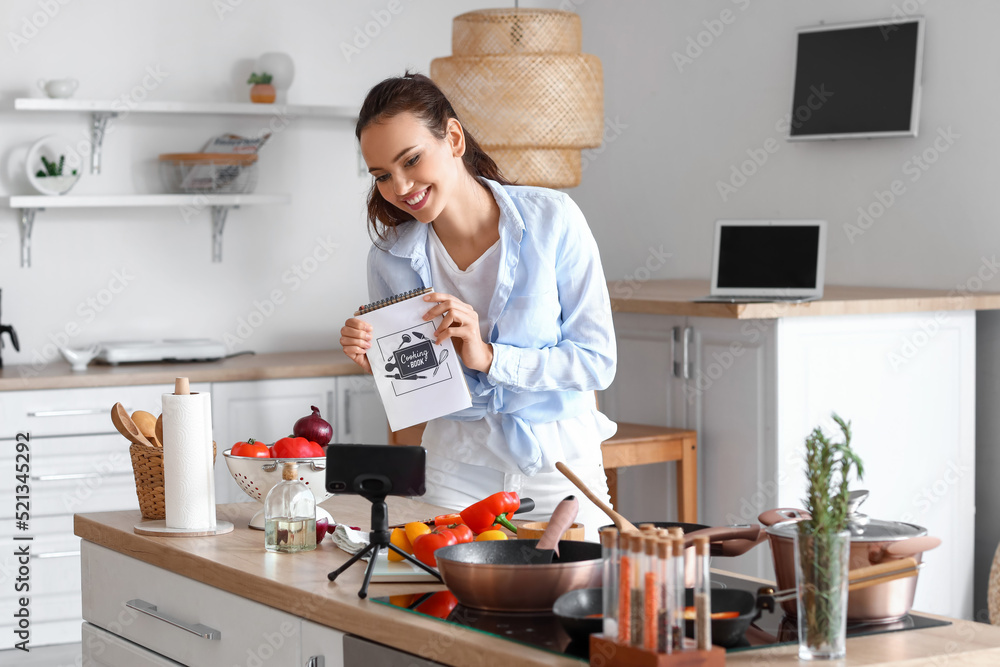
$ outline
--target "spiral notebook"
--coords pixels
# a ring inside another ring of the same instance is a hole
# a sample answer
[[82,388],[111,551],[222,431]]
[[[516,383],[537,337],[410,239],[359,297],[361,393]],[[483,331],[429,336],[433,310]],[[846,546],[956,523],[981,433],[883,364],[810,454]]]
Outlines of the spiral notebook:
[[441,325],[442,317],[425,322],[422,317],[433,305],[420,298],[434,289],[427,287],[400,294],[360,307],[354,315],[373,326],[372,346],[365,353],[371,365],[377,389],[383,404],[391,430],[396,431],[470,407],[472,403],[463,372],[451,339],[447,339],[440,345],[435,344],[434,331]]

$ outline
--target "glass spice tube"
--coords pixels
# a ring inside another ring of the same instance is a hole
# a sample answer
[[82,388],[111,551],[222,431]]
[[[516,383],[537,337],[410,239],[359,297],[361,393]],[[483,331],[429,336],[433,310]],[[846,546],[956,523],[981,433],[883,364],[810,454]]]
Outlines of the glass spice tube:
[[672,647],[675,651],[684,649],[685,627],[684,613],[685,609],[685,559],[683,538],[672,538],[672,572],[670,578],[670,595],[672,599],[671,631]]
[[619,541],[619,576],[617,616],[618,643],[626,645],[631,644],[631,585],[633,562],[631,551],[631,542],[633,535],[638,535],[634,531],[622,532]]
[[620,565],[619,556],[619,531],[615,528],[605,528],[600,531],[600,538],[602,546],[603,628],[603,635],[611,640],[618,637],[619,569]]
[[695,582],[694,591],[695,613],[695,639],[697,650],[710,650],[712,641],[711,626],[711,595],[709,565],[709,542],[707,537],[700,537],[695,540]]
[[647,651],[657,652],[659,643],[659,634],[658,630],[659,620],[659,599],[660,595],[659,576],[659,565],[657,557],[657,540],[654,532],[647,535],[644,541],[645,561],[646,565],[643,580],[643,611],[644,627],[643,631],[644,647]]
[[644,627],[643,619],[644,601],[643,590],[646,560],[644,547],[645,539],[641,534],[635,534],[630,541],[630,553],[633,564],[631,582],[630,602],[631,616],[631,645],[637,647],[643,647],[644,643],[643,631]]
[[672,652],[671,623],[672,619],[672,601],[670,595],[669,579],[673,566],[671,558],[671,541],[667,539],[656,539],[657,556],[656,560],[658,575],[657,645],[656,651],[660,653],[668,653]]

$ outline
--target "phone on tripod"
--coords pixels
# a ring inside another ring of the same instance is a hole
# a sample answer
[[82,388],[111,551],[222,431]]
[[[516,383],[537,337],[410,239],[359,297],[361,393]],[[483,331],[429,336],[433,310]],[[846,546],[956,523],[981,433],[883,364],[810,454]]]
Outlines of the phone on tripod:
[[367,445],[349,444],[332,444],[327,447],[326,488],[329,493],[360,495],[369,498],[383,498],[390,495],[399,496],[422,496],[425,492],[426,449],[418,446]]

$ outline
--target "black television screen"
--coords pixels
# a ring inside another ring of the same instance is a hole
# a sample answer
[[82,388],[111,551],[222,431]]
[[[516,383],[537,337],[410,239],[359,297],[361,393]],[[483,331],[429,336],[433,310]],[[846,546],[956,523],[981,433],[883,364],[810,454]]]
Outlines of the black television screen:
[[790,139],[818,139],[884,136],[917,136],[921,61],[923,38],[923,18],[908,19],[803,28],[798,33],[792,111],[790,119]]

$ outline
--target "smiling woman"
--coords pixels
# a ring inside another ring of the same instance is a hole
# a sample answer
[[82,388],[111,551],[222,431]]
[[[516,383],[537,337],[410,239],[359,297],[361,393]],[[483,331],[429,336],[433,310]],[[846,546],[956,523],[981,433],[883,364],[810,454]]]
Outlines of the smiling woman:
[[[537,507],[526,519],[547,519],[559,501],[575,489],[555,468],[556,461],[566,461],[599,494],[607,499],[600,445],[617,427],[595,408],[593,391],[607,387],[615,374],[616,352],[609,296],[596,244],[580,208],[564,193],[542,188],[512,185],[464,127],[447,99],[430,79],[416,73],[383,81],[370,91],[361,109],[356,133],[373,181],[368,200],[368,221],[373,242],[368,261],[369,296],[373,301],[432,284],[435,291],[423,297],[428,307],[424,320],[443,317],[433,342],[453,339],[473,401],[471,408],[428,422],[421,444],[427,449],[427,502],[458,510],[496,491],[514,491],[534,499]],[[365,353],[374,337],[371,325],[351,317],[342,328],[340,342],[347,356],[371,373]],[[604,517],[588,504],[582,508],[580,519],[594,540]]]

